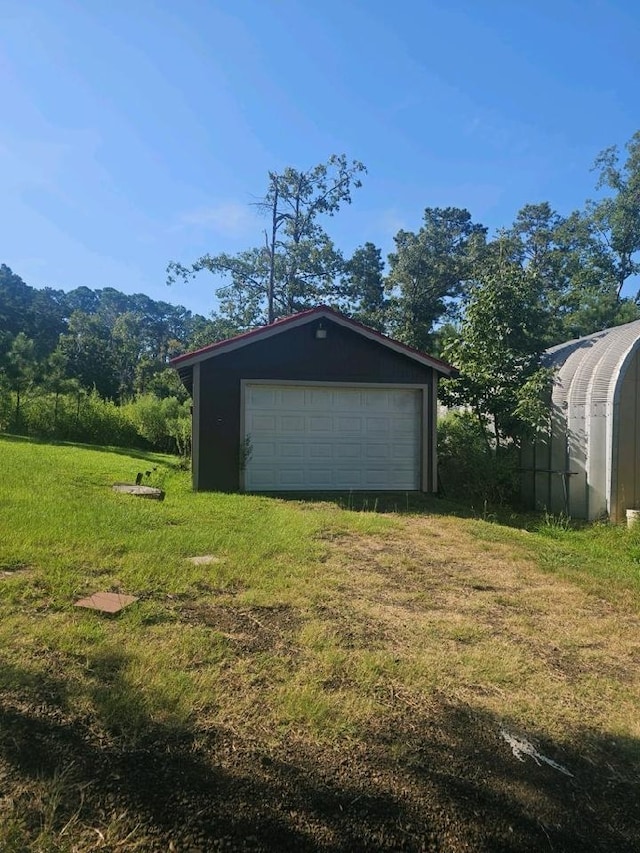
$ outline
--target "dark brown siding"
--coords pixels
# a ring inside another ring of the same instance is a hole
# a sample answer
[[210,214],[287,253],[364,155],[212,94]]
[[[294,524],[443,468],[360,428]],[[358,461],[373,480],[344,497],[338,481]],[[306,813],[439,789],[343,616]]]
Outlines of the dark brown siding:
[[[249,344],[232,352],[217,355],[200,364],[200,428],[198,489],[203,490],[237,491],[239,487],[239,467],[241,380],[286,380],[303,381],[399,383],[432,385],[433,370],[351,330],[323,319],[323,325],[327,330],[326,340],[316,340],[317,321],[285,331],[278,335]],[[433,434],[430,428],[425,434]]]

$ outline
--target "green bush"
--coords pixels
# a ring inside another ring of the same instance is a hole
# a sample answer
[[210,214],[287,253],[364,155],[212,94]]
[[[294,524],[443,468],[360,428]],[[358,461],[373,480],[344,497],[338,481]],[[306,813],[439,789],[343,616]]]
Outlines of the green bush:
[[451,412],[438,422],[438,444],[439,478],[442,492],[448,497],[466,500],[486,501],[493,504],[515,504],[518,494],[518,452],[515,446],[496,447],[494,443],[488,444],[485,434],[475,416],[469,412]]
[[190,406],[189,401],[182,403],[175,397],[167,397],[161,400],[151,394],[145,394],[122,407],[128,418],[135,424],[140,435],[144,436],[154,449],[165,452],[178,453],[184,457],[190,454],[191,421]]
[[10,418],[6,425],[6,431],[13,432],[19,427],[20,433],[40,437],[94,444],[134,447],[147,447],[148,443],[124,410],[111,401],[103,400],[96,391],[90,393],[80,392],[65,394],[42,393],[32,394],[23,401],[19,426]]
[[22,396],[19,425],[15,421],[16,395],[0,385],[0,430],[37,437],[104,445],[147,448],[188,457],[191,451],[191,409],[189,401],[182,402],[176,397],[158,398],[150,393],[122,406],[101,398],[97,391],[87,393],[81,390],[63,394],[47,393],[36,390]]

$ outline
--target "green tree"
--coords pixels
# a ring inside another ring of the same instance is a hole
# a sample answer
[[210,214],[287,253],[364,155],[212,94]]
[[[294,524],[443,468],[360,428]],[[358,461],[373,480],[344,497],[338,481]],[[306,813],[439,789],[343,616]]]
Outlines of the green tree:
[[197,314],[190,326],[189,335],[186,345],[185,351],[189,351],[201,348],[214,343],[227,339],[236,335],[242,330],[242,327],[232,322],[229,318],[213,313],[209,319],[205,318]]
[[122,400],[133,398],[136,388],[136,379],[138,366],[143,355],[143,342],[140,317],[135,313],[126,311],[115,316],[111,332],[111,337],[113,344],[113,358],[114,366],[118,376],[118,399]]
[[512,259],[527,269],[537,282],[539,302],[546,312],[546,343],[550,345],[628,321],[638,316],[638,310],[632,300],[619,298],[617,286],[609,258],[596,234],[592,218],[577,211],[563,218],[545,202],[538,204],[529,204],[520,210],[513,225],[501,234],[502,246],[507,248]]
[[32,297],[29,316],[26,318],[25,331],[33,338],[38,359],[46,360],[57,347],[59,336],[66,331],[66,312],[65,295],[63,291],[46,287],[41,289],[34,289]]
[[24,395],[31,387],[36,379],[37,365],[35,354],[35,346],[33,340],[29,339],[23,332],[19,332],[14,339],[6,357],[4,365],[4,372],[9,389],[15,393],[14,428],[18,431],[21,427],[21,406]]
[[385,325],[386,304],[384,282],[384,262],[381,256],[381,251],[372,242],[368,242],[356,249],[350,259],[345,263],[343,283],[343,294],[353,318],[364,324],[380,331],[384,331]]
[[483,258],[476,263],[472,279],[463,298],[463,312],[457,335],[450,338],[444,346],[444,355],[460,372],[459,378],[442,382],[444,400],[450,405],[470,407],[484,431],[487,443],[499,445],[506,440],[518,441],[525,430],[538,428],[546,415],[543,397],[549,381],[549,372],[540,366],[540,356],[544,347],[545,311],[539,300],[539,287],[534,275],[507,257],[503,245],[492,244]]
[[67,316],[71,316],[74,311],[80,311],[85,314],[90,315],[97,312],[100,302],[98,292],[93,290],[86,286],[81,286],[72,290],[66,294],[66,300]]
[[172,283],[178,278],[188,279],[205,269],[229,282],[216,290],[220,302],[220,315],[241,330],[285,316],[323,301],[332,302],[339,298],[338,278],[344,267],[344,260],[322,225],[321,219],[334,216],[342,204],[350,204],[352,190],[361,186],[360,174],[366,169],[359,161],[348,162],[345,155],[332,155],[329,160],[306,171],[288,167],[280,173],[270,172],[266,195],[256,204],[258,208],[268,219],[264,246],[252,248],[234,255],[223,254],[203,256],[188,267],[172,261],[168,267],[168,282]]
[[63,395],[78,392],[78,381],[69,376],[68,356],[59,345],[51,354],[44,365],[43,386],[46,391],[53,395],[54,406],[53,419],[53,432],[57,433],[60,410],[60,402]]
[[627,154],[625,162],[621,164],[619,148],[614,145],[600,152],[594,163],[594,170],[598,172],[597,189],[609,190],[611,194],[600,200],[588,202],[588,211],[595,230],[598,235],[616,285],[618,299],[627,280],[640,272],[638,257],[640,250],[640,131],[637,131],[625,146]]
[[31,310],[33,289],[29,286],[5,264],[0,264],[0,332],[7,333],[13,338],[21,331],[28,335],[29,330],[25,326],[25,321]]
[[74,311],[69,320],[67,333],[60,336],[59,348],[68,365],[67,369],[70,378],[74,378],[85,391],[90,391],[95,388],[102,398],[118,399],[120,380],[114,349],[114,344],[110,331],[98,316],[85,314],[81,311]]
[[486,227],[472,222],[470,212],[457,208],[427,208],[424,213],[423,224],[418,232],[400,231],[395,237],[396,251],[389,256],[390,270],[387,280],[387,287],[391,295],[389,306],[389,329],[395,337],[419,349],[427,349],[432,345],[434,328],[437,323],[449,317],[461,293],[470,268],[470,252],[485,243]]

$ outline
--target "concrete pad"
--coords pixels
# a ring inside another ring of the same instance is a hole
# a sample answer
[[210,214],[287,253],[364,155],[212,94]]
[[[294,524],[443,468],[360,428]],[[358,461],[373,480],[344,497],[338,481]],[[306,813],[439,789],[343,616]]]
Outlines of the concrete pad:
[[133,495],[139,497],[163,501],[166,493],[158,488],[147,486],[124,483],[115,483],[112,487],[114,491]]

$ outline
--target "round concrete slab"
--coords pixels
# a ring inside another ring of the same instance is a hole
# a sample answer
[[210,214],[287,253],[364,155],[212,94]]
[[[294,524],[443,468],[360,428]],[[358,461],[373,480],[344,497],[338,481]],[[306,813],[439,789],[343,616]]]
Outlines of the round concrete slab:
[[154,487],[123,483],[115,483],[112,488],[115,492],[130,494],[143,498],[159,500],[164,500],[165,494],[163,490]]

